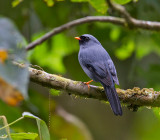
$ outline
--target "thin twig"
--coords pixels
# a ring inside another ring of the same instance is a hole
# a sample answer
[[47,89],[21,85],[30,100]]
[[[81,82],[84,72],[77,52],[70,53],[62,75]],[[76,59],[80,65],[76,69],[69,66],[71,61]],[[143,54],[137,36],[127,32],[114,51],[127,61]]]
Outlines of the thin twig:
[[127,11],[124,6],[119,5],[114,3],[109,0],[107,0],[107,2],[110,8],[111,8],[117,11],[125,18],[127,24],[128,22],[129,26],[130,24],[134,24],[134,18],[132,17],[131,16]]
[[97,21],[102,22],[108,22],[121,25],[124,25],[125,22],[124,19],[119,18],[115,17],[105,16],[90,16],[82,18],[75,20],[74,20],[63,25],[55,28],[54,29],[47,33],[43,36],[29,44],[26,48],[27,51],[33,49],[35,46],[40,44],[43,43],[43,42],[51,37],[52,37],[52,36],[64,31],[65,30],[70,29],[70,28],[81,24],[93,22]]

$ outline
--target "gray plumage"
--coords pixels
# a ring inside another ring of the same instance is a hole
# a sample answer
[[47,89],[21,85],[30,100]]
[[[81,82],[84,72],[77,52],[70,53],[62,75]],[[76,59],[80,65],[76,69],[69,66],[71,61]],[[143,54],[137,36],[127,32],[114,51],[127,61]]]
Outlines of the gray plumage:
[[122,110],[118,96],[115,88],[115,84],[119,85],[119,80],[118,82],[117,73],[114,64],[106,50],[102,47],[101,43],[93,36],[88,34],[83,34],[85,35],[80,36],[79,40],[80,48],[78,56],[78,59],[81,66],[85,73],[92,79],[97,82],[100,82],[103,86],[105,90],[105,92],[110,103],[112,109],[115,115],[122,115]]

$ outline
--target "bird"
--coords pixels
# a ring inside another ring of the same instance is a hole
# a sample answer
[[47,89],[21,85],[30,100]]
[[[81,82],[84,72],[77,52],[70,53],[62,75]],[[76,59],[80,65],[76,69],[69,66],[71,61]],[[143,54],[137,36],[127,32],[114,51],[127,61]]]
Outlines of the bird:
[[88,76],[88,77],[92,79],[91,81],[87,82],[86,83],[87,85],[91,83],[90,82],[94,81],[96,82],[100,82],[104,88],[105,92],[106,95],[110,104],[111,108],[113,112],[116,116],[122,116],[122,109],[118,95],[116,91],[115,84],[119,85],[119,81],[117,75],[116,69],[112,60],[108,53],[103,47],[99,41],[93,36],[89,34],[84,34],[79,37],[75,37],[75,39],[79,40],[79,44],[80,48],[79,50],[78,57],[79,62],[83,70]]

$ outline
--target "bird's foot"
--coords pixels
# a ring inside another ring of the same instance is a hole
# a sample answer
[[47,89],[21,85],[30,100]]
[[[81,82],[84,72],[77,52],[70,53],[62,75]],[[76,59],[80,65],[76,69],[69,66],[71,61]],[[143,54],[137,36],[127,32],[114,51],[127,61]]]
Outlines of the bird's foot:
[[87,88],[90,89],[90,85],[89,85],[93,80],[86,82],[83,83],[85,84],[89,87]]

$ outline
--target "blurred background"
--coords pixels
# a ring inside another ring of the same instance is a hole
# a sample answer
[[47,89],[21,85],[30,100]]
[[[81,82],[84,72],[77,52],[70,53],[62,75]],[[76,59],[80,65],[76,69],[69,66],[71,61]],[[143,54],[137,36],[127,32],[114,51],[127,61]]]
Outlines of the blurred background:
[[[136,29],[131,29],[108,23],[103,23],[95,22],[93,23],[85,24],[72,28],[54,36],[51,38],[27,53],[27,56],[29,63],[40,66],[44,71],[62,76],[73,80],[82,81],[90,81],[81,68],[78,61],[78,56],[79,46],[78,41],[74,39],[75,36],[79,36],[86,33],[94,35],[101,43],[108,52],[113,60],[116,67],[120,83],[120,88],[125,89],[136,87],[145,88],[154,88],[154,90],[160,90],[160,44],[160,37],[159,32]],[[109,104],[104,103],[94,99],[85,99],[62,93],[53,89],[51,90],[37,84],[30,82],[28,92],[30,98],[17,107],[12,107],[1,101],[0,102],[0,115],[5,115],[9,123],[15,120],[21,116],[22,112],[27,111],[31,112],[45,121],[49,126],[51,138],[53,140],[65,139],[70,140],[136,140],[142,140],[159,139],[160,119],[155,116],[153,109],[144,107],[139,108],[137,112],[133,112],[127,109],[127,107],[123,104],[123,117],[118,117],[114,116],[110,108]],[[33,41],[52,29],[68,22],[82,17],[89,16],[105,15],[120,16],[117,12],[108,9],[106,5],[102,5],[104,1],[86,2],[89,0],[70,0],[61,1],[33,0],[14,0],[14,4],[12,0],[0,0],[0,18],[4,17],[9,19],[14,23],[18,30],[24,37],[28,43]],[[160,21],[160,0],[140,0],[136,2],[132,1],[124,5],[134,18],[153,21]],[[13,132],[37,132],[36,122],[26,119],[17,123],[11,127]],[[96,83],[92,83],[95,85],[100,85]]]

